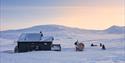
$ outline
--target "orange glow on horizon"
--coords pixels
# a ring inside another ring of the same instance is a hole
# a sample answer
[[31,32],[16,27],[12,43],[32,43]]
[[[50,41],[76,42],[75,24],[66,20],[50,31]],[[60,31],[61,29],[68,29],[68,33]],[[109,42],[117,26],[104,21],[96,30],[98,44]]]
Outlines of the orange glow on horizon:
[[[12,26],[4,26],[0,29],[9,29],[10,27],[12,28],[16,28],[16,27],[20,28],[24,28],[37,25],[48,24],[54,24],[67,26],[80,28],[91,29],[104,29],[110,26],[115,25],[124,26],[125,20],[124,21],[125,14],[124,12],[125,8],[121,7],[113,6],[97,6],[92,7],[60,7],[48,8],[45,9],[49,10],[56,10],[54,11],[60,13],[59,16],[47,18],[39,18],[33,19],[29,21],[21,22],[19,24],[15,24],[18,26],[16,26],[12,24],[9,24]],[[47,22],[48,21],[50,22]],[[24,26],[26,27],[23,27]]]

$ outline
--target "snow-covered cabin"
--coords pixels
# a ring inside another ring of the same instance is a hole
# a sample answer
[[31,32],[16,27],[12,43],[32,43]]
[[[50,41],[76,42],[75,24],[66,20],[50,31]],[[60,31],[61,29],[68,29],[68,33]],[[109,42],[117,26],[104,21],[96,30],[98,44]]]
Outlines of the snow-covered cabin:
[[51,50],[51,46],[54,39],[53,37],[49,36],[43,36],[43,34],[41,33],[25,33],[21,34],[21,35],[17,41],[17,45],[15,49],[15,51],[20,52],[34,51],[35,49],[35,51],[44,50]]

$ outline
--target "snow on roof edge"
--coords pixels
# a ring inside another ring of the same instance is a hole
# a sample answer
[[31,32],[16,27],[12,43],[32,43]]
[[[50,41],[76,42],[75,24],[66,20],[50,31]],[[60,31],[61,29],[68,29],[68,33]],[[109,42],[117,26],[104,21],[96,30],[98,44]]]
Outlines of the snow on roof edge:
[[50,36],[41,36],[41,33],[22,33],[17,41],[18,42],[52,42],[54,39],[54,37]]

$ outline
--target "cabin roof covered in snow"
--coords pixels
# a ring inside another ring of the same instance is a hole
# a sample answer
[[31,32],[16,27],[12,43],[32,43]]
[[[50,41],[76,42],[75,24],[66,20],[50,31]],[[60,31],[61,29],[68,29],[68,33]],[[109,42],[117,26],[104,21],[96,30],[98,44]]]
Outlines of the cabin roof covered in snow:
[[44,36],[40,34],[42,33],[25,33],[21,34],[21,35],[18,40],[18,42],[51,42],[55,39],[51,36]]

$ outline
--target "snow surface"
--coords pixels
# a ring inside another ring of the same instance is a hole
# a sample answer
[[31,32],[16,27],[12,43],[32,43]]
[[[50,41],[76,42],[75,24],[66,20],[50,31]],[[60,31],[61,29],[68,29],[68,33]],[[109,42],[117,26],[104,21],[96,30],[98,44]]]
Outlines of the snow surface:
[[[54,36],[54,40],[55,39],[53,43],[56,44],[61,44],[62,49],[61,50],[63,51],[35,51],[23,53],[14,53],[14,47],[17,45],[15,41],[16,41],[20,34],[20,32],[10,32],[2,33],[0,39],[0,63],[125,63],[125,34],[118,34],[100,33],[92,33],[80,31],[74,31],[75,30],[68,31],[64,30],[61,28],[59,28],[59,29],[55,31],[52,29],[54,31],[51,31],[43,32],[46,37],[46,35],[53,36]],[[84,51],[80,52],[76,52],[75,49],[74,42],[77,40],[79,40],[79,42],[83,42],[85,44],[85,48]],[[99,45],[99,43],[105,44],[106,48],[106,50],[102,50],[100,46]],[[92,44],[90,43],[97,44],[98,46],[93,47],[89,46]],[[60,31],[59,31],[60,29],[62,30]],[[31,32],[31,29],[30,30]]]
[[[125,61],[125,53],[124,49],[125,47],[125,43],[124,39],[120,39],[108,40],[109,39],[101,40],[97,40],[85,42],[83,42],[85,45],[85,50],[82,52],[77,52],[75,51],[74,42],[76,40],[70,39],[62,39],[66,41],[62,42],[60,42],[62,47],[62,51],[61,52],[51,51],[35,51],[23,53],[13,53],[13,50],[16,44],[12,41],[14,40],[1,39],[1,41],[0,42],[4,44],[1,44],[0,49],[0,62],[3,63],[124,63]],[[91,47],[90,44],[93,43],[99,45],[100,42],[104,44],[105,44],[107,50],[101,50],[101,48],[99,46],[95,47]]]

